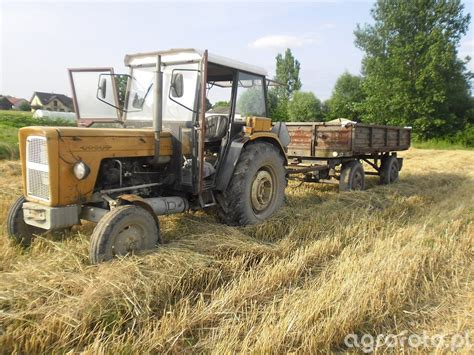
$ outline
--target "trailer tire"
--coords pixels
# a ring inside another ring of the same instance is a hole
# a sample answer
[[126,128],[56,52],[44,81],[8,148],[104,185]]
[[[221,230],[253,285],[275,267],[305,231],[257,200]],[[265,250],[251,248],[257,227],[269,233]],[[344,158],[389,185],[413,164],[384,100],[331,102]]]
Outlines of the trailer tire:
[[399,178],[399,171],[400,169],[397,157],[390,156],[383,159],[380,170],[380,183],[384,185],[391,184],[397,182]]
[[267,219],[284,204],[284,191],[286,187],[286,177],[284,165],[284,159],[277,148],[270,143],[264,142],[257,142],[247,145],[242,151],[228,187],[225,192],[217,195],[218,205],[218,213],[221,220],[228,225],[247,225],[259,223]]
[[40,235],[46,233],[47,231],[41,228],[29,225],[24,222],[23,205],[26,201],[25,197],[21,196],[13,203],[9,210],[7,218],[7,232],[11,240],[16,244],[26,247],[30,246],[32,241],[36,235]]
[[111,259],[120,255],[125,255],[139,251],[153,248],[158,244],[159,238],[159,225],[153,216],[147,211],[141,207],[130,205],[124,205],[116,208],[107,213],[97,224],[92,234],[90,248],[90,260],[92,264],[97,264]]
[[361,190],[365,190],[365,175],[363,167],[361,163],[357,160],[353,160],[342,164],[340,177],[339,182],[339,191],[343,192],[344,191]]

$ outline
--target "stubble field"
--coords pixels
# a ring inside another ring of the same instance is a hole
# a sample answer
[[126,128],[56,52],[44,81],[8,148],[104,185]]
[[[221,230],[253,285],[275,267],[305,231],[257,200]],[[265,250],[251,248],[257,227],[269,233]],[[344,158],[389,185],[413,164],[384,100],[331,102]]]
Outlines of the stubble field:
[[[25,251],[11,244],[6,236],[5,221],[8,207],[21,191],[19,162],[0,161],[0,351],[29,353],[56,352],[211,352],[218,354],[233,352],[322,352],[347,349],[343,339],[349,334],[408,334],[447,335],[460,334],[474,341],[474,151],[442,151],[413,149],[401,155],[406,157],[400,183],[390,186],[379,186],[375,177],[368,178],[368,190],[363,192],[338,193],[335,185],[305,184],[298,187],[291,183],[287,191],[286,207],[271,220],[257,226],[234,228],[219,224],[212,213],[183,214],[160,219],[164,244],[152,252],[95,266],[88,262],[88,240],[94,225],[87,224],[75,229],[63,240],[37,238],[30,249]],[[461,350],[466,353],[470,351],[465,345]]]

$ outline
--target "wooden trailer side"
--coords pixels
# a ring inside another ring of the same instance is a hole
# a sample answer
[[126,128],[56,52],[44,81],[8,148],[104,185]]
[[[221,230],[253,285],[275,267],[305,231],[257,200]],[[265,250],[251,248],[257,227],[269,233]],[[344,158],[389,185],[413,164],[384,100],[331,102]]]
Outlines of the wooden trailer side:
[[341,124],[314,122],[304,122],[300,123],[287,123],[291,141],[288,147],[288,155],[293,157],[320,158],[348,157],[352,156],[405,150],[410,147],[411,137],[411,129],[398,127],[352,123]]
[[398,127],[384,126],[361,124],[356,124],[354,127],[354,137],[352,150],[355,155],[377,152],[399,151],[408,149],[410,147],[411,135],[411,129]]

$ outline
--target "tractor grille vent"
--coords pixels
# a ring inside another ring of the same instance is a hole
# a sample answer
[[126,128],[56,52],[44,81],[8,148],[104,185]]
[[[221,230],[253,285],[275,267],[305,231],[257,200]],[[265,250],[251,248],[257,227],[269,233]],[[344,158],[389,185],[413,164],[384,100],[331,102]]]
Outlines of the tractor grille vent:
[[27,195],[36,198],[46,201],[50,201],[49,188],[49,173],[48,156],[46,138],[39,136],[28,136],[26,144],[26,171],[27,191]]

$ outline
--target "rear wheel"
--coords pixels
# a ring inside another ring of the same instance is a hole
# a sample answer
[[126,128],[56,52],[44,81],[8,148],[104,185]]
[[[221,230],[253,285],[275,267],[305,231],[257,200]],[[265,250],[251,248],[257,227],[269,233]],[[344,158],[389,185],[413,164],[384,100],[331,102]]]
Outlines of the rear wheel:
[[245,225],[258,223],[267,219],[284,204],[284,192],[286,184],[284,160],[279,151],[271,143],[258,142],[245,147],[240,157],[229,185],[226,192],[218,196],[219,208],[219,215],[224,222],[231,225]]
[[398,161],[396,157],[390,156],[383,159],[380,171],[380,183],[383,184],[390,184],[395,182],[398,181],[399,177],[399,170],[400,170]]
[[97,224],[91,237],[90,254],[91,263],[95,264],[112,259],[116,256],[131,254],[136,252],[153,248],[156,246],[159,240],[159,225],[153,216],[146,210],[137,206],[128,205],[115,208],[105,215]]
[[360,190],[364,190],[365,186],[365,175],[363,167],[361,163],[357,160],[353,160],[342,165],[339,183],[339,190],[341,191]]
[[7,231],[9,236],[15,243],[20,245],[26,247],[30,246],[34,236],[44,234],[46,230],[36,227],[29,225],[24,222],[23,205],[27,200],[21,195],[12,205],[8,213],[7,220]]

